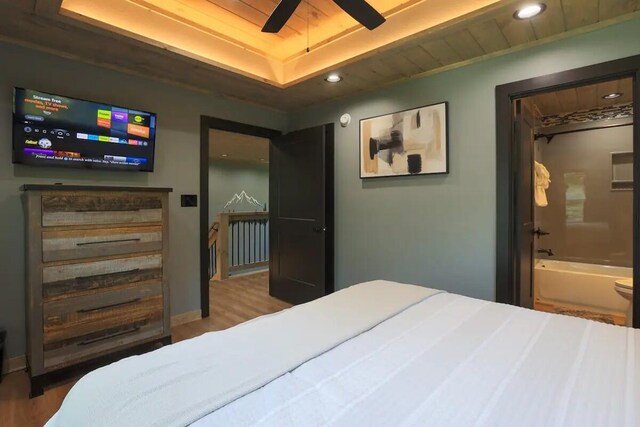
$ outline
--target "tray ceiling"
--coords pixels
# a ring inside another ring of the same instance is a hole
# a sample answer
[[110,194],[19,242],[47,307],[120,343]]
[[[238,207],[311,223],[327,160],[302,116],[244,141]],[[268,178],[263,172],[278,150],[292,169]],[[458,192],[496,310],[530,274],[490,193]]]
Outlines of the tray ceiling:
[[[281,110],[292,110],[382,87],[404,80],[433,74],[532,46],[590,31],[627,20],[640,18],[640,0],[545,0],[547,12],[528,21],[513,20],[513,13],[523,3],[519,1],[478,2],[437,0],[404,1],[398,0],[370,1],[386,14],[387,22],[373,32],[363,29],[345,13],[334,8],[332,0],[310,0],[311,53],[305,53],[306,42],[301,22],[306,24],[306,2],[302,4],[282,34],[272,35],[260,33],[260,25],[277,0],[115,0],[108,1],[62,0],[0,0],[0,39],[53,53],[64,57],[162,81],[221,97],[236,99]],[[135,18],[115,25],[99,21],[92,13],[99,11],[126,18],[125,10],[136,10]],[[323,80],[329,70],[339,72],[345,80],[338,84],[329,84]],[[233,23],[236,32],[223,32],[213,22]],[[406,23],[419,21],[426,30],[407,29]],[[215,9],[221,14],[215,20],[204,13]],[[193,42],[192,50],[179,45],[183,42]],[[171,9],[166,5],[180,2],[182,6]],[[429,12],[415,13],[422,7],[429,7]],[[213,48],[212,40],[221,43]]]
[[[370,4],[387,18],[387,22],[372,32],[361,26],[330,0],[310,0],[300,3],[296,15],[279,34],[262,33],[260,29],[277,3],[271,0],[111,0],[107,2],[91,0],[63,0],[60,12],[66,16],[162,47],[184,55],[283,88],[326,72],[337,65],[347,62],[394,43],[399,39],[413,36],[496,3],[496,0],[369,0]],[[309,16],[309,28],[305,27],[307,12]]]

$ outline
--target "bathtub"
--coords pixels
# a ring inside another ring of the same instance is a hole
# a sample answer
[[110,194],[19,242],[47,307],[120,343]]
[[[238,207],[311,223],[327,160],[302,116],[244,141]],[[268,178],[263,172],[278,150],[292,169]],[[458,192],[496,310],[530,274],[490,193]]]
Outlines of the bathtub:
[[547,302],[564,304],[592,309],[605,313],[614,314],[625,314],[629,308],[630,302],[619,294],[614,287],[616,280],[622,278],[632,278],[633,268],[620,267],[553,260],[540,260],[535,264],[534,275],[534,297],[537,302]]

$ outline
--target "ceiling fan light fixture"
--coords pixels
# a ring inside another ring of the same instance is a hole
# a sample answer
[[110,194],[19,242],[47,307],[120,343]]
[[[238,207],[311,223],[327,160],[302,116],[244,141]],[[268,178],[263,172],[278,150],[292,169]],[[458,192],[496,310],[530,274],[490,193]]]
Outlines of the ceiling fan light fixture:
[[618,98],[622,96],[623,94],[624,93],[616,92],[615,93],[611,93],[603,96],[601,97],[606,100],[610,100]]
[[514,14],[514,18],[518,20],[525,20],[530,19],[541,14],[545,11],[547,7],[545,3],[531,3],[533,4],[528,4],[517,10]]

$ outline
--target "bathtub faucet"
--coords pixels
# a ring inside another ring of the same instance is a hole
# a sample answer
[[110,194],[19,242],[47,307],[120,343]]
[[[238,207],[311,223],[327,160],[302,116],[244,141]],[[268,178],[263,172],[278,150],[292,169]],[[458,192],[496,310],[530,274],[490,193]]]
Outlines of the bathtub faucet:
[[554,254],[552,250],[550,249],[538,249],[537,252],[540,253],[545,253],[549,256],[554,256]]
[[540,236],[545,236],[550,234],[550,233],[543,230],[539,227],[537,227],[533,232],[533,234],[537,235],[538,238],[542,237]]

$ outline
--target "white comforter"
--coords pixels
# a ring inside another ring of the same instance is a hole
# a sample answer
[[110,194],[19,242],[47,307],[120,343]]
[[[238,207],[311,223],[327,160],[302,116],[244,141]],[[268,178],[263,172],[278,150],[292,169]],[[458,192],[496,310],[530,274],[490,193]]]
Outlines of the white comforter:
[[[214,405],[203,399],[200,388],[192,393],[179,385],[173,387],[160,369],[156,376],[167,397],[175,396],[176,405],[188,405],[195,426],[304,426],[327,425],[354,426],[486,426],[490,427],[561,426],[640,426],[640,410],[635,408],[640,402],[640,331],[568,317],[548,314],[432,291],[422,293],[414,286],[378,282],[357,287],[357,299],[364,299],[362,315],[351,315],[351,322],[359,322],[361,331],[348,338],[342,333],[304,337],[297,335],[290,345],[278,349],[281,358],[293,365],[282,375],[265,380],[275,373],[270,361],[274,353],[261,354],[265,340],[260,340],[255,352],[243,339],[227,341],[233,345],[216,351],[223,354],[231,350],[239,359],[223,368],[234,371],[223,375],[217,384],[214,376],[207,376],[208,388],[213,389]],[[153,410],[164,411],[158,405],[172,405],[164,397],[160,403],[135,395],[141,391],[131,376],[128,387],[118,391],[126,397],[119,401],[108,388],[95,380],[105,381],[105,376],[90,376],[79,392],[91,394],[92,387],[98,387],[108,398],[94,394],[86,400],[72,391],[51,425],[70,426],[93,425],[181,425],[175,422],[160,424]],[[300,307],[322,307],[309,321],[313,326],[334,303],[343,307],[331,315],[342,317],[349,300],[356,313],[361,303],[345,297],[342,291],[329,298]],[[295,349],[298,342],[341,341],[339,345],[323,351],[315,344],[314,355],[301,364],[296,361],[304,352]],[[247,325],[268,325],[270,319],[282,318],[286,312],[228,330],[227,335],[242,337]],[[110,376],[122,377],[121,362],[105,369]],[[287,335],[287,328],[276,322],[280,329],[272,331],[272,339]],[[127,407],[133,400],[136,405],[141,398],[144,404],[135,406],[145,414],[132,414]],[[227,382],[244,377],[243,371],[248,370],[251,381],[241,384]],[[215,359],[218,355],[209,349],[207,354]],[[293,326],[291,330],[299,332],[306,328]],[[223,365],[211,364],[211,369],[218,369]]]
[[47,423],[47,427],[184,426],[261,387],[304,363],[361,334],[417,303],[440,292],[434,289],[376,281],[351,287],[308,304],[303,304],[276,314],[245,323],[229,330],[211,333],[139,356],[130,357],[86,375],[70,390],[57,414]]
[[193,427],[218,426],[438,426],[535,427],[571,426],[640,427],[640,331],[569,317],[549,314],[443,293],[429,298],[367,332],[312,360],[269,384],[201,419]]

